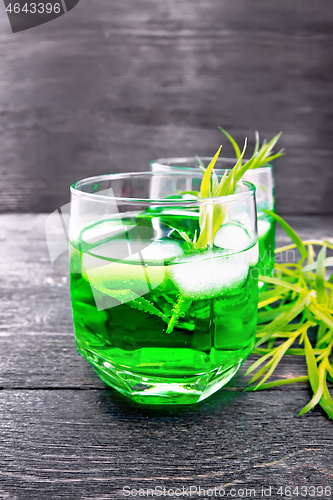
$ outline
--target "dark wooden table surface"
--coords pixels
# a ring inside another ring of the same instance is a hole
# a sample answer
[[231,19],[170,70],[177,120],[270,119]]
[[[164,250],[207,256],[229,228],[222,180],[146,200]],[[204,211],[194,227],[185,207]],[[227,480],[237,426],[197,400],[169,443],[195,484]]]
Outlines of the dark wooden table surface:
[[[251,498],[263,498],[262,486],[270,498],[286,498],[277,494],[280,487],[330,486],[333,492],[332,446],[333,442],[332,424],[318,408],[300,419],[296,415],[309,399],[310,393],[306,384],[253,393],[244,393],[244,366],[225,389],[198,405],[178,408],[146,408],[131,402],[110,388],[105,387],[88,364],[76,351],[74,345],[68,279],[51,269],[44,233],[45,215],[0,215],[1,252],[0,257],[1,289],[0,336],[0,441],[1,455],[0,478],[0,499],[124,499],[123,488],[166,488],[165,493],[174,498],[168,488],[186,488],[192,487],[192,498],[196,498],[195,489],[224,488],[228,497],[244,498],[238,490],[256,488]],[[333,237],[333,217],[294,217],[287,218],[303,237]],[[279,377],[305,374],[304,359],[283,361],[277,373]],[[287,240],[279,231],[278,242],[283,243]],[[314,498],[309,493],[302,498]]]

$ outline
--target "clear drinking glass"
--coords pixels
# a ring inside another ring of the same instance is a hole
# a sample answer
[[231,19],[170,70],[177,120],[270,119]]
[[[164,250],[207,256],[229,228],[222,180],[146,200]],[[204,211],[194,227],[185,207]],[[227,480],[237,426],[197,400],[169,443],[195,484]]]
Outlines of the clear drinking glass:
[[[255,198],[255,187],[246,181],[238,182],[234,195],[216,198],[199,199],[182,191],[199,191],[202,177],[200,172],[160,173],[149,172],[99,176],[79,181],[71,187],[71,216],[69,229],[71,297],[76,341],[78,350],[92,365],[103,381],[137,402],[153,404],[192,404],[204,399],[227,383],[253,348],[256,330],[258,291],[256,266],[258,259]],[[207,231],[202,236],[199,221],[200,213],[205,221]],[[217,225],[216,213],[223,214]]]
[[[262,209],[266,209],[275,212],[275,193],[274,186],[273,169],[271,165],[267,164],[266,166],[255,169],[249,169],[242,178],[254,184],[256,188],[256,198],[258,229],[259,251],[259,257],[258,268],[261,275],[272,276],[275,261],[274,257],[275,243],[275,228],[276,224],[274,219],[268,215],[264,213]],[[199,169],[198,159],[194,157],[181,157],[179,158],[162,158],[151,162],[151,169],[155,172],[164,172],[179,171],[183,169],[188,169],[196,171]],[[216,163],[215,171],[219,172],[220,176],[226,169],[231,169],[235,164],[236,160],[227,158],[219,158]],[[200,158],[201,162],[207,167],[212,159],[207,157]]]

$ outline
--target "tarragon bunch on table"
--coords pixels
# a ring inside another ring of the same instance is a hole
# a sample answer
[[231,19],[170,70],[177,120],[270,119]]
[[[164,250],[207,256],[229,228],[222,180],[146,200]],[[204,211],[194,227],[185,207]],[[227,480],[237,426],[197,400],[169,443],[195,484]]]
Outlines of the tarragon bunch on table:
[[[276,263],[275,268],[280,277],[270,277],[260,276],[259,279],[267,284],[267,291],[263,291],[259,297],[258,312],[257,342],[253,353],[261,356],[252,364],[245,375],[254,374],[246,390],[266,389],[282,385],[309,381],[313,394],[312,400],[300,411],[299,416],[304,414],[319,404],[329,417],[333,420],[333,403],[327,384],[333,382],[332,350],[333,346],[333,274],[326,280],[326,267],[333,267],[333,257],[326,257],[326,249],[333,249],[333,241],[310,240],[302,241],[289,225],[279,216],[269,211],[264,212],[276,219],[294,243],[275,250],[276,254],[295,248],[299,249],[300,259],[295,263]],[[308,375],[266,382],[273,374],[284,355],[305,356]],[[313,247],[320,248],[317,256]],[[314,334],[314,341],[311,341]]]

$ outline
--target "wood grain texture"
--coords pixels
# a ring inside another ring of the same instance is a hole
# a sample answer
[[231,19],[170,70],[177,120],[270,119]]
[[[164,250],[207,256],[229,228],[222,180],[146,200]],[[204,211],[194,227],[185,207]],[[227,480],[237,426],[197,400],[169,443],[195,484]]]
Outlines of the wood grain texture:
[[332,425],[316,410],[306,418],[296,420],[295,407],[306,403],[306,393],[285,391],[281,404],[281,395],[274,392],[246,394],[220,392],[198,406],[167,410],[141,408],[127,401],[113,391],[73,391],[12,391],[0,392],[1,444],[3,456],[0,472],[1,489],[20,499],[64,498],[79,499],[121,499],[124,485],[133,488],[153,488],[160,485],[169,488],[199,486],[203,488],[224,487],[228,490],[232,488],[257,488],[272,486],[276,490],[280,486],[325,486],[332,483]]
[[[0,211],[52,211],[68,201],[68,186],[74,181],[87,176],[110,172],[148,169],[148,162],[157,157],[180,155],[212,155],[223,139],[216,128],[220,123],[240,141],[248,134],[251,149],[254,142],[253,132],[257,129],[267,138],[282,130],[281,146],[285,147],[288,154],[276,162],[277,208],[281,214],[333,214],[332,191],[333,187],[332,102],[333,14],[330,0],[293,0],[251,0],[208,0],[204,2],[148,0],[80,0],[79,4],[68,14],[48,24],[16,34],[11,33],[4,6],[0,4],[0,120],[1,158],[0,165]],[[223,155],[231,155],[231,148],[226,144]]]
[[[280,498],[276,493],[278,486],[332,486],[332,467],[333,451],[332,425],[318,408],[300,419],[297,414],[310,398],[309,388],[303,384],[254,393],[243,393],[245,368],[254,358],[250,358],[226,388],[198,405],[179,408],[147,408],[137,405],[103,384],[88,364],[75,350],[67,279],[50,267],[44,233],[45,215],[7,214],[0,216],[1,257],[0,264],[1,299],[0,324],[0,498],[12,500],[76,499],[103,500],[124,498],[123,488],[190,488],[225,488],[227,493],[233,488],[256,488],[256,499],[262,498],[261,487],[273,486],[271,498]],[[333,217],[293,217],[287,219],[303,238],[332,238]],[[304,359],[285,359],[276,374],[277,378],[305,374]],[[287,239],[279,229],[277,239],[279,244],[287,243]]]

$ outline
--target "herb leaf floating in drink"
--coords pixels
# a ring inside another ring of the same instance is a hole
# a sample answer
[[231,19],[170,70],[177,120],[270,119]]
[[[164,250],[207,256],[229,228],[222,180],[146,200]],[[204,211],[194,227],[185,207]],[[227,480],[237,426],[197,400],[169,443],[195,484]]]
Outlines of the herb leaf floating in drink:
[[[266,389],[282,385],[309,381],[313,394],[313,399],[300,411],[299,416],[304,414],[319,404],[329,417],[333,420],[333,402],[329,392],[327,383],[333,383],[333,367],[331,358],[333,345],[333,275],[328,279],[324,278],[327,267],[333,267],[333,257],[326,257],[326,249],[333,249],[333,241],[308,240],[303,242],[288,224],[278,215],[270,213],[284,229],[294,243],[290,245],[276,249],[276,254],[297,248],[301,258],[295,263],[282,263],[275,266],[281,277],[259,277],[270,287],[260,295],[256,347],[252,353],[262,356],[250,366],[246,374],[253,374],[248,390]],[[284,355],[304,356],[309,375],[266,382],[273,374]],[[318,246],[320,250],[317,257],[313,248]],[[316,341],[310,342],[314,332]]]

